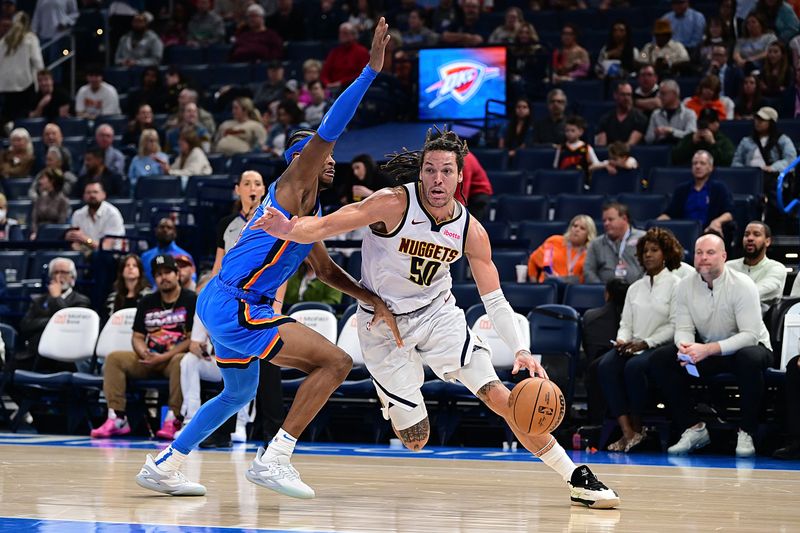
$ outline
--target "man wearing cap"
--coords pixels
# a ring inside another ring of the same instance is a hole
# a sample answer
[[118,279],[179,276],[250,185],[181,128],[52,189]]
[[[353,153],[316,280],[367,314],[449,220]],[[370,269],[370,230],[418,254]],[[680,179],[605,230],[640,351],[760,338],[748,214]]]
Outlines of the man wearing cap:
[[194,291],[196,290],[196,271],[193,259],[189,254],[180,254],[175,256],[175,260],[178,267],[179,275],[179,283],[183,289]]
[[732,142],[725,134],[720,131],[720,122],[717,112],[712,109],[703,109],[700,113],[697,123],[697,131],[682,138],[672,150],[672,160],[674,165],[690,165],[693,155],[699,150],[705,150],[712,155],[717,166],[730,166],[733,159],[735,148]]
[[148,14],[140,13],[133,17],[131,24],[131,30],[120,39],[115,56],[115,63],[119,66],[148,66],[160,64],[163,54],[164,45],[158,35],[147,27],[149,22]]
[[706,19],[702,13],[689,7],[689,0],[671,0],[671,5],[672,11],[664,15],[662,19],[670,22],[675,40],[682,44],[688,49],[694,49],[700,46],[703,42],[706,23]]
[[[176,244],[177,231],[175,222],[170,218],[164,217],[159,222],[154,231],[157,243],[157,246],[146,251],[142,255],[142,260],[144,265],[145,273],[151,285],[153,285],[155,280],[150,269],[151,262],[154,257],[161,254],[168,254],[174,257],[181,256],[185,256],[191,259],[191,254]],[[192,258],[192,265],[194,263]]]
[[687,51],[684,45],[672,38],[672,26],[669,20],[661,19],[655,21],[653,33],[654,37],[654,42],[648,43],[643,47],[637,60],[640,65],[653,65],[660,76],[674,73],[678,67],[682,66],[688,63],[690,59]]
[[126,416],[126,385],[128,379],[149,379],[164,377],[169,378],[169,395],[168,406],[170,410],[157,433],[158,437],[171,440],[181,424],[182,393],[180,383],[180,361],[189,347],[197,296],[193,291],[182,289],[179,283],[179,269],[173,256],[166,254],[155,255],[147,264],[155,276],[156,292],[143,296],[139,302],[134,320],[132,342],[133,351],[116,351],[109,354],[103,367],[104,375],[103,387],[109,410],[107,419],[102,425],[91,432],[91,438],[105,438],[129,434],[131,429]]

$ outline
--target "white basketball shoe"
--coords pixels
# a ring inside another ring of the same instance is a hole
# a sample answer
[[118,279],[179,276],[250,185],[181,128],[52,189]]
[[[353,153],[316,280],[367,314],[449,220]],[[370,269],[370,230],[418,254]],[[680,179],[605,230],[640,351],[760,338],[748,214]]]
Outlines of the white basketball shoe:
[[304,499],[310,499],[315,497],[315,491],[302,481],[298,472],[291,464],[287,455],[281,455],[269,461],[262,461],[265,449],[260,447],[254,460],[245,475],[248,480],[258,485],[288,496]]
[[183,474],[178,470],[170,472],[162,470],[155,462],[151,455],[147,454],[145,463],[136,478],[137,484],[144,488],[158,492],[174,496],[204,496],[206,493],[206,489],[203,485],[187,480]]

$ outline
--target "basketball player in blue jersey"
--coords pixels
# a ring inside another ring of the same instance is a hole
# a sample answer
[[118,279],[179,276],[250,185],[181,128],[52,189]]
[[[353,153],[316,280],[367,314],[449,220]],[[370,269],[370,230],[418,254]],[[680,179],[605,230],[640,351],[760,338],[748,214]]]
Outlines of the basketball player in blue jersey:
[[321,218],[305,217],[288,219],[285,212],[269,207],[251,227],[265,230],[276,238],[309,244],[368,225],[371,229],[362,242],[362,284],[381,298],[395,314],[404,346],[392,342],[393,333],[386,326],[370,327],[376,310],[363,301],[357,314],[359,340],[363,356],[388,419],[407,448],[420,451],[428,441],[430,426],[421,389],[424,379],[423,362],[445,381],[459,380],[488,407],[507,421],[518,440],[532,453],[560,475],[568,486],[572,502],[594,508],[612,508],[619,505],[619,496],[599,481],[587,466],[576,466],[551,434],[533,436],[515,427],[508,402],[511,393],[496,375],[488,346],[469,330],[463,311],[454,305],[449,265],[465,255],[487,312],[499,336],[515,354],[513,374],[524,368],[545,378],[547,374],[522,341],[512,309],[502,292],[498,272],[492,261],[490,241],[484,229],[453,196],[462,179],[463,159],[469,150],[454,132],[429,132],[423,151],[398,154],[384,168],[407,185],[380,190],[366,199]]
[[[353,362],[348,355],[317,333],[286,316],[275,314],[272,308],[276,292],[305,259],[323,282],[375,307],[374,325],[385,321],[394,333],[396,342],[402,344],[394,317],[378,297],[361,286],[331,260],[323,244],[305,245],[274,238],[262,231],[254,231],[245,226],[236,245],[224,256],[220,272],[206,287],[198,300],[197,312],[212,338],[224,382],[224,391],[201,407],[177,439],[154,459],[149,454],[136,480],[141,487],[172,495],[205,495],[206,489],[201,485],[187,480],[179,470],[185,458],[205,438],[256,395],[259,370],[258,359],[266,359],[277,365],[299,369],[309,374],[298,390],[283,426],[265,449],[261,447],[246,474],[247,480],[283,494],[299,498],[314,498],[315,492],[302,481],[290,461],[296,440],[350,371]],[[276,209],[285,215],[320,216],[319,191],[331,185],[334,173],[333,145],[355,112],[363,96],[383,65],[384,51],[389,38],[385,21],[382,17],[376,27],[368,64],[357,79],[340,95],[323,119],[317,132],[306,130],[291,135],[285,155],[289,167],[279,179],[269,187],[267,196],[255,212],[251,222],[259,218],[267,207]]]

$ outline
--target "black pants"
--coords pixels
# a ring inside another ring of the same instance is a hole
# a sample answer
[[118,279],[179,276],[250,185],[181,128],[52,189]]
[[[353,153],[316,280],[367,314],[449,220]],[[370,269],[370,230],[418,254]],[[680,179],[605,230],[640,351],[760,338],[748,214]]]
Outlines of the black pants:
[[486,216],[490,199],[490,195],[486,194],[474,194],[468,200],[468,204],[467,208],[470,214],[480,221],[484,219]]
[[22,118],[27,118],[29,113],[35,106],[34,100],[36,93],[33,83],[26,89],[19,92],[3,92],[2,119],[2,124]]
[[654,349],[645,350],[640,354],[629,357],[622,356],[616,349],[612,349],[599,359],[598,371],[600,383],[611,414],[615,418],[625,415],[640,416],[645,409],[648,397],[648,379],[650,364]]
[[785,389],[786,401],[787,423],[787,429],[790,436],[796,439],[800,439],[800,367],[797,366],[800,361],[800,356],[796,356],[789,361],[787,365]]
[[277,366],[262,360],[260,364],[259,375],[259,383],[257,395],[257,411],[255,425],[256,427],[253,432],[254,436],[259,435],[258,427],[265,442],[269,442],[275,435],[281,427],[285,417],[282,394],[281,375],[281,369]]
[[[743,348],[729,356],[711,356],[699,362],[696,367],[702,379],[722,373],[733,373],[736,377],[740,392],[741,410],[742,416],[741,429],[753,436],[758,426],[758,418],[764,394],[764,371],[772,363],[773,353],[764,346],[760,345]],[[655,350],[651,359],[652,375],[666,398],[672,417],[673,423],[681,432],[701,421],[695,411],[695,401],[691,396],[689,388],[691,378],[677,360],[677,349],[672,343]]]

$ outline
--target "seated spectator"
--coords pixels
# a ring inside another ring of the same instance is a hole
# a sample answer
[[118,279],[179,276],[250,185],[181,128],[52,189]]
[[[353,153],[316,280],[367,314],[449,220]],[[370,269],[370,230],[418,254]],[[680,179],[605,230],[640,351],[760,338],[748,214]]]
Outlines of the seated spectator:
[[721,85],[721,95],[722,95],[732,100],[737,98],[740,93],[740,89],[744,75],[743,70],[730,60],[729,47],[722,45],[713,45],[711,53],[710,65],[706,71],[706,75],[713,75],[719,78]]
[[679,185],[672,194],[670,203],[665,212],[658,216],[658,220],[697,220],[707,232],[714,232],[721,236],[732,231],[732,227],[725,230],[724,226],[733,222],[734,207],[732,194],[724,182],[710,179],[714,166],[714,160],[710,153],[704,150],[698,150],[692,158],[691,165],[693,180]]
[[155,281],[153,272],[150,266],[155,257],[162,255],[167,255],[174,257],[181,255],[192,256],[188,252],[176,244],[177,230],[175,222],[170,218],[166,217],[161,219],[155,229],[154,234],[157,243],[155,247],[149,249],[142,254],[142,259],[144,266],[146,276],[151,285],[155,285]]
[[166,137],[167,141],[165,150],[176,155],[179,149],[178,143],[180,132],[186,129],[193,130],[201,141],[204,151],[210,149],[210,141],[211,137],[210,133],[200,122],[198,106],[194,102],[189,102],[182,108],[181,119],[174,127],[167,131]]
[[787,52],[785,45],[779,41],[775,41],[769,45],[766,56],[763,61],[761,71],[759,75],[759,84],[762,94],[767,97],[780,97],[792,83],[793,77]]
[[746,17],[744,25],[744,36],[737,39],[733,54],[733,58],[736,64],[748,73],[755,69],[759,69],[763,60],[766,56],[769,45],[776,41],[777,37],[773,32],[769,31],[766,22],[760,14],[753,12]]
[[533,142],[537,144],[561,145],[565,140],[564,132],[566,123],[565,116],[565,112],[567,105],[567,98],[565,93],[560,89],[553,89],[548,92],[547,101],[548,116],[541,118],[534,123],[533,132],[534,137]]
[[[728,29],[722,21],[719,16],[712,16],[708,19],[705,31],[704,40],[699,52],[699,57],[704,70],[712,69],[715,63],[718,70],[723,65],[727,64],[729,59],[728,49],[734,44],[735,40],[728,32]],[[724,56],[714,54],[720,50],[724,51]],[[709,73],[719,75],[719,72],[710,71]]]
[[358,77],[363,67],[369,60],[369,50],[357,42],[357,31],[350,23],[342,23],[339,28],[339,44],[330,51],[325,59],[320,78],[327,88],[336,88],[347,85]]
[[742,85],[738,99],[735,105],[734,116],[735,120],[746,120],[753,119],[758,111],[766,105],[761,96],[761,91],[757,77],[752,74],[743,77]]
[[475,155],[469,152],[464,158],[463,173],[463,178],[461,182],[457,187],[455,197],[459,202],[466,206],[470,214],[480,221],[484,219],[487,213],[493,190],[492,186],[484,169]]
[[37,179],[38,185],[38,195],[32,204],[30,229],[30,240],[36,240],[39,228],[44,224],[66,224],[70,213],[70,205],[68,199],[63,192],[64,178],[62,171],[56,168],[43,170]]
[[408,20],[408,29],[402,33],[404,46],[410,48],[423,48],[435,46],[438,42],[440,38],[438,34],[426,26],[423,13],[421,9],[414,9],[409,13]]
[[55,85],[52,74],[48,69],[42,69],[37,73],[38,90],[34,97],[35,107],[29,112],[29,117],[33,118],[42,117],[49,121],[53,121],[59,118],[70,116],[70,105],[71,101],[70,97],[62,87]]
[[211,10],[211,0],[197,0],[194,5],[195,7],[195,12],[190,19],[187,26],[187,44],[191,46],[204,47],[223,42],[225,37],[225,27],[223,19],[218,14]]
[[522,22],[519,27],[512,44],[507,46],[507,60],[508,78],[511,83],[512,94],[519,97],[527,94],[528,88],[534,87],[541,81],[536,74],[537,69],[542,70],[549,57],[543,53],[539,53],[542,49],[539,43],[539,38],[532,23]]
[[46,293],[33,296],[31,304],[26,313],[20,322],[20,334],[26,340],[27,350],[17,350],[13,368],[49,373],[61,371],[76,371],[74,363],[66,363],[39,357],[38,350],[39,341],[49,320],[57,311],[71,307],[91,308],[91,303],[88,297],[74,290],[77,274],[76,266],[71,259],[58,257],[51,260],[48,265],[48,281]]
[[30,20],[27,13],[21,11],[13,15],[12,24],[0,41],[0,58],[2,58],[3,74],[0,78],[0,94],[3,98],[3,105],[0,109],[0,124],[5,124],[27,116],[33,108],[36,91],[36,81],[37,73],[44,68],[39,38],[30,29]]
[[[303,10],[300,6],[294,6],[293,0],[277,0],[277,8],[275,12],[265,18],[265,26],[274,31],[285,41],[291,42],[306,40],[305,22]],[[369,25],[370,30],[374,21],[374,19]]]
[[751,221],[745,228],[742,242],[744,257],[727,261],[726,266],[735,271],[740,272],[752,279],[758,291],[761,304],[762,315],[782,298],[787,275],[786,268],[782,263],[768,258],[766,253],[772,241],[772,235],[770,227],[761,221]]
[[588,77],[591,61],[587,51],[577,43],[578,31],[577,26],[567,22],[563,27],[561,33],[561,48],[554,49],[552,59],[552,66],[553,74],[552,79],[553,83],[567,82]]
[[130,253],[122,258],[119,262],[117,270],[117,276],[114,282],[112,291],[108,296],[105,303],[108,316],[122,309],[136,308],[143,296],[152,292],[151,288],[145,276],[142,262],[139,256],[134,253]]
[[140,13],[134,16],[131,22],[131,31],[122,36],[117,47],[115,57],[115,64],[119,66],[148,66],[161,64],[164,45],[157,34],[147,28],[148,20],[145,15]]
[[[761,107],[754,117],[754,130],[752,135],[742,139],[737,147],[732,163],[732,167],[742,167],[746,166],[760,168],[766,173],[776,175],[787,167],[797,156],[794,144],[788,136],[780,132],[777,125],[778,115],[777,111],[771,107]],[[774,192],[774,188],[764,187],[767,193]]]
[[[739,388],[742,419],[737,439],[736,454],[739,458],[756,455],[752,437],[757,429],[764,389],[764,371],[773,361],[768,332],[762,320],[758,293],[755,284],[747,276],[725,267],[726,254],[724,242],[718,236],[709,234],[698,238],[695,247],[694,263],[699,275],[685,278],[677,286],[670,318],[675,327],[674,343],[659,348],[651,356],[652,375],[656,380],[670,410],[674,426],[683,432],[679,441],[668,449],[669,454],[686,454],[710,444],[710,438],[705,423],[699,421],[689,388],[690,382],[685,376],[686,371],[695,371],[705,378],[721,373],[734,373]],[[686,359],[678,360],[678,354]]]
[[128,378],[145,379],[159,377],[169,377],[169,411],[157,433],[157,437],[171,440],[181,425],[182,417],[181,413],[182,399],[180,380],[181,369],[180,362],[188,348],[196,305],[196,294],[181,288],[178,282],[178,270],[174,258],[169,255],[158,255],[152,259],[151,268],[157,278],[157,292],[142,297],[138,305],[134,321],[132,341],[133,351],[119,351],[110,353],[103,366],[104,381],[103,388],[108,405],[108,418],[101,426],[91,431],[91,438],[104,438],[125,435],[131,431],[126,415],[126,383]]
[[22,233],[19,226],[19,222],[16,219],[8,217],[8,202],[4,193],[0,193],[0,241],[18,240],[22,240]]
[[[320,77],[323,63],[315,59],[307,59],[302,63],[303,76],[303,80],[298,98],[298,103],[301,105],[307,105],[311,103],[312,97],[310,91],[310,87],[313,82],[320,80]],[[326,99],[330,97],[329,91],[325,90]],[[256,106],[260,109],[264,108],[261,106]]]
[[[71,152],[63,144],[63,135],[59,126],[54,123],[48,123],[44,128],[42,136],[42,143],[47,149],[54,148],[59,152],[59,158],[62,170],[66,172],[72,169],[73,158]],[[65,187],[65,193],[69,193],[69,189]]]
[[345,12],[337,4],[334,0],[320,0],[317,7],[312,7],[311,13],[305,15],[306,23],[306,36],[325,41],[336,40],[341,23],[347,19]]
[[506,149],[510,158],[514,157],[518,149],[523,149],[529,146],[533,145],[533,130],[532,123],[533,119],[530,102],[525,98],[519,98],[515,103],[514,108],[514,112],[502,127],[499,133],[498,142],[499,149]]
[[714,75],[708,75],[701,80],[697,88],[695,95],[684,100],[684,106],[696,113],[698,119],[702,110],[707,109],[711,109],[716,112],[720,121],[733,118],[733,102],[728,99],[723,100],[720,95],[721,89],[721,84],[719,78]]
[[442,33],[451,27],[455,26],[459,14],[457,2],[453,0],[440,0],[431,11],[432,28],[439,33]]
[[589,180],[591,170],[601,165],[592,146],[580,139],[585,132],[586,122],[582,117],[574,115],[567,118],[565,122],[565,141],[557,147],[554,161],[553,168],[561,170],[579,170],[583,172],[586,177],[586,184]]
[[211,274],[215,275],[219,272],[225,253],[231,249],[237,241],[245,225],[250,219],[266,194],[266,189],[262,175],[255,171],[245,171],[239,177],[238,181],[234,187],[234,192],[238,199],[232,213],[220,220],[217,226],[215,259]]
[[628,23],[623,20],[617,20],[611,26],[606,44],[600,50],[595,67],[595,73],[598,78],[622,79],[626,78],[635,71],[635,61],[639,54],[638,50],[632,43],[631,31]]
[[480,16],[480,4],[479,0],[464,0],[461,3],[461,11],[457,15],[454,21],[445,28],[441,30],[437,28],[437,31],[441,31],[441,43],[456,46],[477,46],[483,44],[484,38],[482,31]]
[[306,106],[304,110],[304,115],[305,121],[312,128],[317,128],[320,124],[323,117],[329,108],[331,104],[327,97],[326,91],[321,81],[317,80],[309,85],[312,99]]
[[25,128],[15,128],[9,135],[9,148],[0,153],[0,178],[19,178],[28,177],[31,173],[33,169],[34,157],[33,146],[30,134]]
[[122,140],[123,144],[127,146],[138,146],[143,130],[152,129],[158,131],[154,122],[154,116],[152,108],[149,104],[142,104],[138,109],[135,117],[129,123]]
[[212,114],[205,109],[199,106],[198,101],[199,96],[196,90],[187,88],[183,88],[177,96],[177,101],[178,107],[177,111],[168,118],[166,123],[166,127],[171,129],[179,125],[183,119],[183,113],[187,105],[191,103],[196,105],[198,118],[196,122],[200,124],[207,132],[209,136],[213,135],[216,130],[216,124]]
[[231,24],[235,27],[245,23],[246,15],[246,8],[249,6],[249,2],[241,0],[216,0],[214,3],[214,12],[220,15],[226,23]]
[[267,68],[267,78],[264,82],[250,84],[252,99],[258,109],[262,109],[268,106],[274,102],[282,99],[284,95],[287,81],[284,74],[284,68],[282,62],[277,60],[268,63]]
[[688,50],[694,50],[700,47],[703,41],[706,24],[705,16],[697,10],[690,8],[688,0],[670,0],[672,10],[661,18],[670,22],[675,40],[680,43]]
[[66,240],[72,243],[74,249],[86,251],[96,250],[100,246],[100,242],[104,236],[125,236],[125,231],[123,218],[119,210],[106,200],[106,193],[102,181],[90,181],[85,184],[83,198],[85,205],[74,212],[71,221],[72,228],[66,234]]
[[265,10],[258,4],[251,4],[246,11],[246,25],[237,30],[230,58],[230,62],[246,62],[267,61],[281,58],[283,54],[283,42],[279,35],[264,25]]
[[615,88],[614,95],[616,107],[602,116],[597,127],[597,133],[595,137],[595,144],[599,146],[605,146],[618,141],[625,143],[629,146],[633,146],[641,142],[648,127],[648,118],[640,111],[633,107],[633,88],[628,82],[619,82]]
[[732,142],[725,134],[720,131],[720,120],[718,114],[715,110],[706,108],[701,111],[697,123],[697,130],[691,134],[684,137],[676,144],[672,151],[672,162],[676,165],[687,165],[691,163],[692,158],[697,151],[702,150],[709,152],[718,166],[730,166],[732,162],[735,148]]
[[155,176],[162,175],[162,165],[168,163],[169,160],[167,155],[161,151],[158,134],[156,130],[152,129],[145,129],[141,134],[138,146],[138,154],[133,158],[129,167],[128,177],[133,187],[141,176]]
[[672,27],[670,21],[663,19],[655,20],[653,32],[654,41],[646,44],[642,49],[637,60],[640,65],[649,65],[653,66],[657,74],[662,77],[676,74],[689,64],[690,58],[686,48],[679,42],[672,39]]
[[680,88],[674,80],[667,80],[660,82],[659,97],[661,101],[661,108],[651,114],[645,139],[648,144],[676,144],[684,137],[696,131],[696,125],[697,117],[695,113],[683,105],[680,100]]
[[605,283],[616,278],[624,280],[629,284],[641,278],[644,273],[636,255],[636,244],[645,232],[631,226],[627,206],[616,202],[610,202],[603,206],[602,217],[605,233],[601,236],[589,243],[584,264],[584,279],[586,283]]
[[161,173],[180,176],[211,175],[213,171],[212,167],[201,145],[201,141],[194,129],[186,129],[181,131],[178,143],[179,153],[170,167],[168,162],[161,163]]
[[[109,124],[101,124],[95,131],[95,146],[102,150],[102,155],[105,166],[112,172],[123,176],[125,167],[125,157],[122,152],[113,146],[115,134],[114,130]],[[85,174],[87,170],[86,163],[81,170],[81,174]]]
[[341,204],[345,205],[363,200],[382,188],[391,186],[392,180],[382,173],[371,156],[367,154],[360,154],[353,157],[350,164],[351,168],[351,172],[338,188],[341,190],[339,197]]
[[279,103],[277,107],[277,121],[267,133],[266,139],[264,143],[263,151],[281,157],[285,148],[285,144],[291,134],[298,129],[309,126],[304,121],[303,113],[295,102],[284,100]]
[[93,66],[88,68],[86,74],[87,84],[79,88],[75,98],[75,108],[76,116],[93,120],[101,115],[112,115],[121,113],[119,97],[116,89],[111,85],[103,81],[103,74],[100,67]]
[[513,44],[518,30],[521,24],[525,23],[523,11],[518,7],[511,6],[506,9],[504,17],[504,23],[493,30],[488,39],[488,43],[493,44]]
[[550,278],[557,278],[567,283],[584,283],[583,270],[587,247],[592,240],[596,238],[597,232],[594,221],[587,215],[578,215],[573,217],[563,235],[554,235],[547,238],[530,256],[528,262],[528,276],[530,280],[541,282]]
[[787,362],[786,371],[786,380],[784,386],[787,435],[786,445],[774,451],[773,457],[783,460],[796,460],[800,458],[800,355],[794,357]]
[[644,65],[639,70],[637,78],[637,86],[633,94],[633,102],[634,106],[645,114],[649,120],[654,110],[661,108],[661,101],[658,96],[660,87],[658,81],[658,76],[653,65]]
[[183,254],[174,256],[177,267],[178,265],[179,277],[179,284],[184,289],[194,291],[196,290],[196,270],[193,259],[189,255]]
[[233,118],[222,123],[217,130],[213,151],[229,155],[251,152],[255,150],[265,142],[267,134],[260,121],[260,115],[249,98],[237,98],[232,105],[232,112]]
[[288,310],[294,304],[300,302],[313,302],[326,303],[332,305],[337,305],[341,303],[342,297],[342,293],[334,288],[327,285],[318,279],[313,269],[304,261],[299,267],[296,273],[286,281],[287,285],[283,300],[283,308]]
[[[141,74],[141,79],[139,87],[129,91],[126,104],[127,108],[126,111],[129,116],[134,116],[143,106],[147,105],[150,109],[152,113],[167,113],[167,94],[158,67],[153,65],[144,68]],[[135,144],[138,140],[138,133],[133,143],[125,143],[128,144]]]
[[72,29],[75,25],[79,15],[77,4],[76,0],[39,0],[34,11],[32,21],[32,28],[41,40],[46,41],[51,39],[59,33]]
[[597,168],[603,168],[611,175],[615,175],[620,171],[636,170],[639,166],[638,161],[631,155],[629,147],[625,142],[617,141],[610,144],[608,149],[609,160],[601,161]]
[[637,257],[644,268],[646,276],[632,283],[627,292],[620,322],[613,348],[600,359],[597,370],[600,383],[611,414],[617,420],[622,431],[622,437],[607,447],[609,451],[627,453],[644,441],[646,434],[641,418],[648,399],[648,378],[650,361],[655,349],[672,341],[675,329],[670,319],[670,308],[675,288],[680,280],[670,271],[679,267],[684,250],[672,233],[661,228],[653,227],[636,243]]
[[795,11],[789,3],[783,0],[759,0],[756,5],[754,12],[760,14],[766,22],[766,26],[774,29],[779,39],[784,42],[788,42],[800,32],[800,21]]
[[84,155],[84,166],[85,172],[79,176],[78,181],[74,189],[74,193],[82,191],[88,183],[93,181],[102,183],[103,189],[112,196],[117,197],[121,196],[127,192],[127,185],[121,175],[113,171],[107,167],[104,161],[104,153],[101,147],[90,147]]
[[[173,2],[172,7],[166,18],[165,24],[160,32],[160,37],[164,47],[168,47],[178,45],[186,45],[187,41],[188,27],[190,15],[190,6],[184,1]],[[149,12],[146,16],[151,19]]]
[[[179,103],[180,98],[183,94],[183,90],[189,90],[189,81],[183,75],[176,65],[171,65],[167,70],[165,74],[164,79],[167,112],[174,114],[179,113],[183,106],[183,103]],[[196,102],[196,98],[193,100]]]

